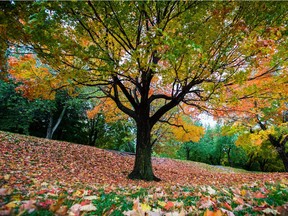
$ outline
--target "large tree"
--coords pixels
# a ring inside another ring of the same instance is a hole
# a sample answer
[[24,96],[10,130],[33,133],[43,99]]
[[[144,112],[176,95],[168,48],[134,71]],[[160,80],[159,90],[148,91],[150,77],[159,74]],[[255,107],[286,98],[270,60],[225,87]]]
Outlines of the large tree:
[[[222,89],[236,82],[244,84],[248,76],[250,81],[259,78],[263,74],[272,73],[278,69],[284,58],[287,32],[285,20],[287,16],[287,2],[211,2],[189,1],[132,1],[106,1],[100,2],[88,1],[86,2],[37,2],[33,3],[13,2],[15,7],[21,7],[23,12],[30,15],[15,22],[21,23],[24,29],[25,41],[31,45],[43,63],[49,64],[58,74],[52,74],[63,81],[63,86],[72,85],[97,87],[103,94],[97,96],[111,98],[120,110],[136,121],[137,133],[136,158],[133,170],[128,176],[134,179],[159,180],[153,173],[151,158],[152,146],[151,135],[156,122],[166,122],[171,115],[165,116],[177,106],[182,106],[183,111],[196,114],[198,110],[209,109],[223,102]],[[256,64],[260,64],[272,42],[277,50],[269,62],[270,67],[255,76],[253,69]]]

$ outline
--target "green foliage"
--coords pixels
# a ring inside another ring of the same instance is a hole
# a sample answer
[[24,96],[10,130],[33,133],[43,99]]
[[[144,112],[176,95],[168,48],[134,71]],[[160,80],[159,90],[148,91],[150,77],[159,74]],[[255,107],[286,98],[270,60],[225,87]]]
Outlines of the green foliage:
[[[187,142],[182,144],[180,149],[178,150],[178,154],[181,159],[190,160],[201,162],[214,165],[222,165],[246,169],[251,170],[267,172],[283,171],[284,169],[283,165],[275,149],[267,142],[262,145],[252,145],[248,135],[244,140],[245,134],[241,136],[239,140],[237,135],[231,135],[231,133],[227,133],[227,127],[222,127],[218,126],[215,128],[207,128],[204,137],[200,141],[196,143],[192,142]],[[245,145],[237,143],[240,140],[246,143]]]
[[[59,91],[56,95],[55,100],[28,100],[14,90],[18,86],[12,82],[5,82],[0,79],[0,130],[13,132],[42,137],[46,136],[49,119],[52,116],[54,122],[56,121],[64,107],[67,106],[67,110],[62,120],[53,137],[54,139],[63,140],[76,143],[93,145],[98,147],[126,151],[131,152],[135,152],[134,135],[134,126],[132,121],[127,122],[122,120],[106,123],[104,114],[98,115],[96,119],[88,119],[86,113],[87,110],[91,108],[91,102],[84,101],[80,99],[71,97],[64,91]],[[94,144],[89,141],[89,136],[95,136]]]
[[29,134],[29,128],[33,121],[35,114],[38,110],[45,109],[45,104],[38,100],[33,102],[26,99],[21,96],[21,94],[15,92],[16,85],[10,82],[5,82],[2,80],[0,80],[0,130],[15,132],[20,133]]

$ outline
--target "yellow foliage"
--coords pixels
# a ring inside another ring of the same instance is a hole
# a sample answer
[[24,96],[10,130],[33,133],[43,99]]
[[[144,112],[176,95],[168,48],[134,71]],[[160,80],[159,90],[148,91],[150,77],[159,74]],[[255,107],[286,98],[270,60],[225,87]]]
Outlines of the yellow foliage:
[[184,142],[192,141],[197,143],[204,134],[204,128],[200,126],[197,126],[192,123],[192,121],[183,120],[183,117],[181,117],[177,120],[177,125],[178,123],[179,127],[173,127],[172,131],[175,136],[176,140],[178,140]]

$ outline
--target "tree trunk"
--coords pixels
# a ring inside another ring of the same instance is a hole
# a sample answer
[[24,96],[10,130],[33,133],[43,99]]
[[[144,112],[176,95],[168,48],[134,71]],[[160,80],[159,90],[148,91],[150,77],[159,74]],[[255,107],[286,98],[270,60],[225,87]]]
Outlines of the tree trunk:
[[59,117],[58,118],[56,123],[52,129],[53,121],[53,116],[51,112],[50,116],[49,123],[47,130],[46,138],[48,139],[52,139],[54,133],[60,124],[62,120],[64,115],[67,108],[67,105],[65,105]]
[[160,181],[160,179],[155,176],[153,172],[151,158],[152,154],[151,133],[151,128],[149,122],[149,118],[143,118],[143,116],[138,120],[137,125],[137,138],[136,149],[136,153],[133,171],[129,174],[129,178],[134,179],[138,179],[150,181]]
[[281,135],[280,139],[275,138],[274,136],[270,134],[268,137],[269,137],[269,140],[271,143],[276,149],[282,161],[286,172],[288,172],[288,153],[286,153],[286,149],[285,146],[288,140],[288,136],[285,137],[284,140],[281,141],[282,136]]
[[260,169],[262,172],[266,172],[267,171],[266,168],[266,164],[268,163],[268,159],[262,159],[261,161],[261,157],[258,161],[260,168]]
[[228,148],[227,154],[229,166],[232,167],[233,165],[233,163],[231,157],[231,148]]
[[286,172],[288,172],[288,155],[285,151],[285,146],[281,146],[276,148],[279,155],[282,161]]
[[190,158],[190,148],[188,147],[186,147],[186,160],[189,160]]
[[98,137],[98,131],[96,127],[97,127],[97,122],[98,124],[97,118],[92,118],[94,119],[88,120],[88,127],[88,145],[91,146],[95,146],[96,140]]
[[47,129],[46,138],[48,139],[52,139],[52,132],[53,120],[53,116],[51,111],[49,118],[49,121]]

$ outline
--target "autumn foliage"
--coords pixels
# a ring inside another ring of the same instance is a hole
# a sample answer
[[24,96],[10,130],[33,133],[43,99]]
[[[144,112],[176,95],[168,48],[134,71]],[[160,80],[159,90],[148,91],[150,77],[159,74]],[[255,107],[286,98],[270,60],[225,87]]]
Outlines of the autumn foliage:
[[52,71],[47,68],[49,66],[41,65],[39,61],[37,62],[36,56],[31,54],[26,54],[18,58],[14,57],[10,57],[8,61],[9,63],[9,73],[16,83],[20,83],[16,90],[22,93],[24,97],[31,99],[43,98],[44,99],[55,99],[56,90],[66,85],[61,78],[55,74],[53,75]]

